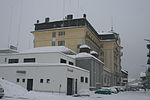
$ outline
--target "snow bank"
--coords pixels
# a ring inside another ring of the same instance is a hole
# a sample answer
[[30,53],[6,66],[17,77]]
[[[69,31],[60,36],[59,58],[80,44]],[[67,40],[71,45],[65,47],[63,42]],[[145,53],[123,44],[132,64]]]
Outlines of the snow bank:
[[4,95],[7,96],[14,96],[12,97],[17,96],[22,96],[27,93],[29,92],[24,88],[20,86],[13,83],[9,82],[5,80],[0,79],[0,83],[4,89]]

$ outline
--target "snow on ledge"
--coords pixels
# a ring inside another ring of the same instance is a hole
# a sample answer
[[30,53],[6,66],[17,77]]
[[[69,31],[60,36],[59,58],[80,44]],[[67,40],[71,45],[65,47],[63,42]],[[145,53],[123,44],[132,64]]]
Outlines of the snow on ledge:
[[22,53],[38,53],[51,52],[62,52],[66,54],[77,54],[75,52],[70,49],[63,46],[48,46],[46,47],[39,47],[26,50],[19,52]]
[[82,45],[81,44],[80,49],[82,48],[86,48],[91,49],[88,45]]
[[99,54],[95,51],[92,51],[89,53],[94,54]]

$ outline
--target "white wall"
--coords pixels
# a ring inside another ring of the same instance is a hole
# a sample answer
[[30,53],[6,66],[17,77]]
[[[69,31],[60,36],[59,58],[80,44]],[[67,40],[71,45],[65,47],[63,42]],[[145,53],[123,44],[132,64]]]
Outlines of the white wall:
[[[28,66],[18,66],[18,67],[14,65],[15,66],[10,66],[7,64],[8,66],[0,66],[0,76],[5,79],[9,81],[13,82],[22,86],[26,88],[27,88],[27,79],[33,79],[33,90],[42,91],[48,91],[53,92],[51,91],[58,92],[59,92],[59,87],[61,83],[61,87],[60,92],[67,92],[67,78],[79,79],[78,80],[78,92],[81,89],[88,89],[89,87],[89,82],[87,83],[83,82],[83,83],[80,82],[80,78],[81,76],[86,77],[88,77],[88,81],[90,80],[89,77],[89,72],[87,71],[82,70],[71,67],[68,65],[58,65],[40,66],[32,66],[34,67]],[[18,71],[26,71],[26,74],[20,74],[15,72]],[[50,83],[46,83],[46,79],[50,79]],[[40,83],[40,79],[44,79],[44,82],[42,83]],[[67,71],[69,67],[70,70],[73,70],[73,72]],[[16,81],[18,77],[20,80],[21,81],[17,82]],[[25,83],[22,82],[22,79],[25,79]]]
[[[75,60],[73,58],[69,57],[66,55],[62,53],[58,52],[50,52],[48,53],[30,53],[26,54],[28,53],[23,54],[19,53],[14,54],[0,55],[0,61],[1,65],[3,63],[8,63],[8,59],[19,59],[19,63],[23,63],[24,58],[36,58],[36,62],[41,63],[60,63],[60,58],[62,58],[68,61],[66,62],[69,63],[69,61],[73,62],[75,65]],[[7,62],[5,62],[5,58],[7,58]]]

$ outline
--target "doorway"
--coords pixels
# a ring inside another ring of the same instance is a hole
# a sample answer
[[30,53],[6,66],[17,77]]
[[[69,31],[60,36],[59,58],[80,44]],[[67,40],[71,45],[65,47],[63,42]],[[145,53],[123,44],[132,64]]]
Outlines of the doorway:
[[33,79],[27,79],[27,90],[29,91],[33,90]]
[[72,95],[73,93],[73,79],[71,78],[67,78],[67,95]]

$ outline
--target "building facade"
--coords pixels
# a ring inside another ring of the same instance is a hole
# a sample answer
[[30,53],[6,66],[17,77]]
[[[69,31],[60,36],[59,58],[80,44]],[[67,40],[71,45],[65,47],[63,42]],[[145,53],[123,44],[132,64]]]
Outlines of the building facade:
[[104,66],[108,68],[110,70],[111,74],[111,85],[120,85],[121,83],[121,58],[122,54],[121,51],[122,47],[120,45],[120,39],[118,34],[113,32],[113,34],[107,37],[108,36],[104,36],[101,34],[99,35],[86,18],[86,16],[84,13],[83,18],[73,19],[73,15],[67,15],[66,19],[60,21],[56,21],[50,22],[48,17],[44,20],[46,21],[42,23],[39,23],[39,19],[35,25],[35,30],[31,32],[34,36],[34,45],[35,47],[52,46],[64,46],[68,48],[69,48],[77,53],[81,52],[79,47],[82,45],[87,45],[90,47],[91,51],[94,51],[98,53],[98,54],[97,58],[104,62]]
[[39,23],[39,20],[35,25],[35,30],[31,32],[34,36],[34,45],[35,47],[52,46],[64,46],[68,48],[69,48],[77,53],[79,53],[80,46],[84,44],[88,45],[91,49],[92,50],[93,50],[100,54],[103,52],[100,47],[99,45],[100,43],[100,39],[98,38],[98,34],[96,31],[88,21],[86,18],[86,15],[83,16],[83,18],[75,19],[73,19],[73,15],[67,15],[67,18],[61,21],[59,21],[49,22],[48,18],[46,18],[44,23]]
[[101,47],[104,52],[103,53],[101,57],[102,61],[104,61],[105,66],[109,68],[111,71],[111,80],[112,82],[110,83],[114,83],[111,85],[121,85],[121,56],[124,54],[121,52],[122,48],[120,43],[120,39],[119,34],[116,33],[112,31],[108,33],[99,33],[99,37],[101,41],[100,44]]
[[82,89],[89,89],[89,75],[90,75],[89,71],[75,66],[75,59],[71,57],[67,56],[67,54],[74,54],[73,52],[68,49],[64,47],[38,47],[40,48],[35,48],[17,53],[1,54],[0,57],[0,74],[1,78],[15,83],[24,87],[28,90],[40,91],[55,92],[60,92],[65,93],[69,95],[76,94]]

